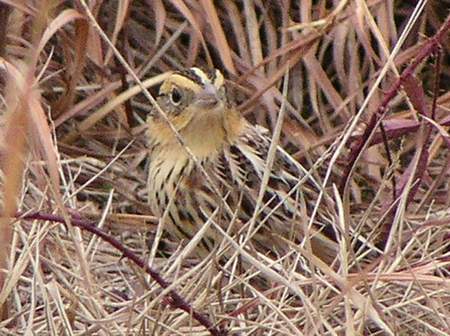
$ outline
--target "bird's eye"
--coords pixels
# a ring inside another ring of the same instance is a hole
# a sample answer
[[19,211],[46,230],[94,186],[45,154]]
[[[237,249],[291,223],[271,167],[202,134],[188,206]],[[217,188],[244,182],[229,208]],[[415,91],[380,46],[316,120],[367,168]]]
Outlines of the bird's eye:
[[176,88],[173,88],[170,94],[170,99],[173,105],[179,105],[181,102],[182,98],[182,94],[180,90]]

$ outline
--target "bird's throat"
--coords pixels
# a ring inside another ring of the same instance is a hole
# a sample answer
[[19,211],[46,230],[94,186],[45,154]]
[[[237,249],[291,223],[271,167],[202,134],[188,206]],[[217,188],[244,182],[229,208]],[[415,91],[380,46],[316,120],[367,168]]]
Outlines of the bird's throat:
[[211,156],[221,150],[227,141],[226,132],[222,118],[223,116],[212,114],[206,114],[198,118],[187,125],[180,133],[185,143],[196,157],[200,159]]
[[[185,123],[184,127],[178,129],[179,134],[185,146],[187,146],[191,152],[197,159],[202,160],[206,158],[214,158],[226,145],[234,142],[241,133],[245,120],[235,111],[224,113],[216,113],[212,111],[196,111],[196,115]],[[158,144],[159,150],[172,158],[184,158],[189,156],[187,152],[182,146],[172,130],[165,122],[158,125],[152,124],[149,130],[150,137],[154,139],[154,143]]]

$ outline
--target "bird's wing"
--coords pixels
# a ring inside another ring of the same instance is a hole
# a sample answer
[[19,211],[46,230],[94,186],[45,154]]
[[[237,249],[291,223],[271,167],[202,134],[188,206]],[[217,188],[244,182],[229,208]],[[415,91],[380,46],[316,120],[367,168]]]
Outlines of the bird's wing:
[[[268,166],[268,156],[272,140],[268,130],[260,126],[255,126],[248,124],[242,134],[236,142],[227,146],[217,161],[216,170],[216,176],[220,177],[219,183],[227,187],[230,192],[227,199],[239,208],[239,216],[244,222],[254,220],[256,227],[262,227],[259,232],[267,237],[275,234],[298,241],[304,234],[308,221],[308,207],[307,202],[311,199],[312,189],[318,190],[317,186],[302,165],[279,146],[277,146],[271,168]],[[324,252],[334,254],[335,244],[327,237],[321,234],[317,228],[310,228],[311,235],[318,236],[313,240],[324,241],[324,245],[331,245],[325,249],[333,251]],[[261,185],[265,171],[270,168],[270,174],[266,186]],[[262,198],[260,196],[262,187],[264,191]]]

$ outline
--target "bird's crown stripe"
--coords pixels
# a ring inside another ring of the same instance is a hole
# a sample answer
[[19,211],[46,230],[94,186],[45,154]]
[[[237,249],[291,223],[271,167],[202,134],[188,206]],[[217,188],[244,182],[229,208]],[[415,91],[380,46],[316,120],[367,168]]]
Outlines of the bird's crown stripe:
[[[174,76],[178,75],[185,78],[185,79],[198,85],[202,87],[206,84],[211,83],[216,87],[221,87],[224,83],[223,75],[219,71],[215,69],[211,71],[206,72],[199,68],[195,67],[182,71],[176,72]],[[188,87],[193,85],[184,85],[187,82],[181,81],[177,79],[175,84],[180,84],[184,86]]]

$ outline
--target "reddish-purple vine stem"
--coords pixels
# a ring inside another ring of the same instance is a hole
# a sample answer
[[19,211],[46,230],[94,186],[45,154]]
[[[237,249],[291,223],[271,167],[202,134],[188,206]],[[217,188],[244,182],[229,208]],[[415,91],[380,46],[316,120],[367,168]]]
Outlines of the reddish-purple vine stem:
[[346,162],[348,162],[344,170],[339,189],[342,195],[344,193],[350,173],[360,153],[364,147],[367,141],[370,141],[371,135],[379,120],[383,117],[387,110],[389,102],[396,96],[398,91],[402,85],[409,77],[413,75],[417,67],[428,57],[439,50],[442,41],[450,28],[450,14],[444,23],[436,34],[425,42],[415,58],[409,66],[405,69],[397,80],[387,92],[376,113],[373,113],[363,133],[359,138],[353,147]]
[[[170,283],[163,278],[159,273],[148,265],[144,260],[138,256],[131,250],[122,244],[121,242],[100,229],[93,223],[78,217],[71,216],[71,224],[81,229],[92,233],[111,245],[121,252],[124,257],[130,260],[152,277],[161,287],[165,289],[169,287]],[[222,336],[227,335],[227,331],[217,327],[203,314],[197,311],[180,295],[174,290],[170,290],[168,293],[170,305],[174,308],[177,308],[182,310],[189,314],[209,331],[211,335],[218,336]],[[67,224],[62,216],[38,212],[31,212],[33,213],[19,214],[16,215],[17,218],[25,220],[42,220],[65,224]]]

